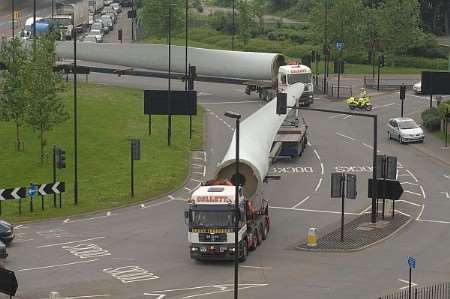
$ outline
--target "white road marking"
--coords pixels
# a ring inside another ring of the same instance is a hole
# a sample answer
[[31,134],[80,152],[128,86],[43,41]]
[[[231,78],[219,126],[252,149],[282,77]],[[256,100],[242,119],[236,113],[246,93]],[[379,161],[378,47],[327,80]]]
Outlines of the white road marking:
[[323,178],[320,178],[318,183],[315,188],[315,192],[317,192],[320,187],[320,186],[322,182]]
[[319,164],[321,165],[321,174],[323,177],[324,173],[324,167],[323,163]]
[[418,186],[420,187],[422,194],[423,198],[426,199],[426,195],[424,189],[422,185]]
[[401,182],[400,184],[404,185],[404,184],[416,186],[420,186],[418,184],[409,182]]
[[172,200],[175,200],[175,197],[171,195],[168,195],[168,198]]
[[142,209],[145,209],[155,207],[165,204],[169,203],[175,200],[176,199],[171,199],[169,200],[163,201],[158,203],[146,206]]
[[[311,147],[312,145],[308,140],[307,145]],[[445,175],[444,174],[444,176],[445,176]],[[449,178],[450,180],[450,177]]]
[[446,199],[450,199],[450,192],[439,192],[444,195],[445,195]]
[[191,178],[192,181],[199,183],[201,183],[201,181],[196,179]]
[[314,152],[318,160],[322,160],[321,159],[316,149],[315,148]]
[[420,212],[416,219],[417,220],[419,220],[423,213],[425,206],[425,204],[422,204],[422,207]]
[[124,266],[126,267],[112,268],[107,268],[103,270],[103,272],[109,274],[113,277],[119,280],[125,284],[129,283],[159,279],[160,277],[138,266]]
[[341,133],[337,132],[335,133],[340,136],[354,141],[355,139],[356,141],[356,139]]
[[[337,214],[341,214],[341,211],[320,210],[307,209],[297,208],[280,207],[274,206],[270,206],[270,208],[275,209],[285,210],[298,211],[305,212],[320,213]],[[361,213],[356,213],[346,212],[345,215],[354,215],[359,216],[360,214]]]
[[397,104],[395,103],[388,103],[390,104],[380,105],[382,106],[377,106],[373,107],[373,109],[377,109],[390,106],[395,105]]
[[191,165],[198,168],[202,168],[204,166],[202,165],[197,164],[193,164]]
[[49,269],[58,267],[62,267],[74,265],[78,264],[89,263],[94,262],[99,260],[97,259],[94,259],[90,260],[80,261],[63,264],[60,264],[44,266],[31,268],[27,268],[16,270],[16,272],[21,272],[35,270]]
[[301,201],[292,207],[293,208],[295,209],[296,208],[302,204],[310,198],[310,196],[305,197],[302,201]]
[[98,237],[86,239],[82,240],[66,242],[62,243],[58,243],[43,245],[36,247],[39,248],[45,248],[49,247],[65,245],[78,243],[90,241],[94,240],[103,239],[106,237],[102,236],[100,237]]
[[72,220],[69,218],[66,219],[62,222],[65,224],[67,224],[77,222],[82,222],[96,220],[106,218],[115,215],[108,211],[106,214],[107,215],[93,217],[89,218],[84,218]]
[[408,172],[409,175],[414,179],[417,184],[418,180],[411,171],[407,170],[405,171]]
[[436,223],[443,224],[450,224],[450,221],[434,220],[420,219],[416,219],[417,221],[422,222]]
[[412,216],[408,214],[396,209],[395,212],[399,213],[400,214],[404,215],[408,217],[410,217]]
[[408,190],[404,190],[405,193],[407,193],[418,196],[422,197],[422,194],[414,192]]
[[206,177],[206,166],[204,166],[203,169],[203,177]]
[[239,267],[244,268],[259,269],[272,269],[272,267],[268,267],[252,266],[246,266],[244,265]]
[[72,254],[82,259],[98,257],[111,255],[111,253],[107,250],[106,250],[95,244],[82,244],[84,243],[73,246],[62,246],[62,249],[64,249],[68,251]]
[[28,227],[24,225],[16,225],[18,226],[14,226],[14,228],[15,230],[20,229],[27,229]]
[[197,160],[204,161],[204,158],[193,157],[193,160]]
[[333,119],[339,117],[341,114],[336,114],[338,115],[331,116],[328,118]]
[[420,207],[423,205],[419,204],[405,200],[397,200],[397,202],[402,202],[407,203],[411,205],[418,206],[416,207]]
[[32,241],[35,239],[31,238],[29,239],[16,239],[15,242],[16,243],[20,242],[19,243],[25,242]]
[[108,294],[103,294],[101,295],[88,295],[82,296],[68,297],[65,298],[69,299],[74,299],[91,298],[108,297],[112,296]]
[[184,189],[190,192],[193,190],[187,187],[183,187]]
[[255,103],[259,103],[259,101],[233,101],[229,102],[199,102],[199,104],[210,105],[219,105],[234,104],[238,104]]
[[[399,278],[398,280],[402,282],[407,284],[407,286],[405,286],[398,289],[402,290],[408,288],[409,288],[409,281],[405,280]],[[411,286],[414,287],[418,285],[417,283],[411,282]]]
[[203,172],[193,172],[191,173],[202,175],[203,177]]
[[350,118],[351,116],[352,115],[348,115],[342,118],[345,119],[343,120]]
[[361,211],[358,215],[361,215],[365,213],[369,210],[370,210],[372,206],[370,204],[368,207]]
[[365,143],[362,143],[362,145],[372,150],[374,149],[372,146]]

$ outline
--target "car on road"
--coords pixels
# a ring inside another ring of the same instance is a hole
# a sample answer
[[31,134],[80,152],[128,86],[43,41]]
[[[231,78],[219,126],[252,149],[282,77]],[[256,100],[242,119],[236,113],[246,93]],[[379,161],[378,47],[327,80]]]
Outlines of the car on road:
[[120,4],[118,3],[113,3],[109,6],[112,7],[117,14],[120,14],[122,10]]
[[0,240],[0,258],[6,258],[8,256],[6,248],[6,245],[2,242]]
[[420,94],[422,93],[421,86],[421,82],[418,82],[413,85],[413,90],[416,94]]
[[102,20],[104,25],[106,26],[104,27],[108,27],[109,31],[113,30],[113,22],[110,16],[106,15],[102,15],[101,17],[101,21]]
[[103,23],[99,22],[96,22],[91,25],[91,31],[94,30],[98,30],[103,34],[105,34],[104,29]]
[[14,228],[11,224],[3,220],[0,220],[0,241],[1,241],[6,245],[10,244],[14,238],[15,237]]
[[103,35],[102,31],[101,31],[97,29],[91,29],[91,30],[88,34],[88,36],[95,36],[97,43],[103,43]]
[[387,127],[387,131],[389,139],[397,139],[401,143],[414,142],[418,142],[422,143],[424,140],[424,134],[423,130],[413,119],[409,118],[393,118],[388,121]]
[[87,35],[87,37],[86,35],[82,41],[84,42],[93,43],[98,43],[98,41],[95,35]]

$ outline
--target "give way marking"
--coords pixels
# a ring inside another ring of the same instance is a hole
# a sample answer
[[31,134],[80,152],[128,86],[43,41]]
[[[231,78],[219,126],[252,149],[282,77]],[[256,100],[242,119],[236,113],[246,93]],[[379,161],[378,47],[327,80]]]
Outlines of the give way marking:
[[[409,282],[408,280],[400,279],[401,278],[397,279],[401,282],[406,283],[404,284],[408,284],[405,286],[398,289],[402,290],[408,288],[409,288]],[[412,282],[411,281],[411,286],[414,287],[418,285],[418,283]]]
[[[174,289],[161,290],[157,291],[153,291],[150,293],[144,293],[144,296],[152,296],[153,299],[159,299],[170,298],[169,295],[173,294],[172,297],[177,295],[173,293],[192,293],[189,295],[183,295],[180,298],[186,299],[222,293],[230,292],[234,291],[234,284],[224,284],[220,285],[210,285],[193,287]],[[239,284],[238,290],[242,290],[259,287],[268,286],[268,284]]]

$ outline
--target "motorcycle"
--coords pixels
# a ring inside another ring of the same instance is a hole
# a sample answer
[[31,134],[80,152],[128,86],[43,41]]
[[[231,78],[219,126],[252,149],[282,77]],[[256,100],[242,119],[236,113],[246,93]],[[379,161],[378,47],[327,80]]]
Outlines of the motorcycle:
[[373,108],[369,97],[365,91],[363,91],[358,98],[354,97],[351,97],[346,100],[347,105],[348,105],[351,110],[359,109],[369,111],[373,110],[371,109]]

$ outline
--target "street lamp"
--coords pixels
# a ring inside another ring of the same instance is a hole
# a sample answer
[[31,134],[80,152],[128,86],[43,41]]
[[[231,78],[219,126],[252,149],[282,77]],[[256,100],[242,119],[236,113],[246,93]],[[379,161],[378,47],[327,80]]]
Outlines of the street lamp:
[[15,36],[15,8],[14,1],[16,0],[11,0],[11,23],[12,35],[13,40]]
[[[185,82],[186,100],[187,103],[188,99],[187,92],[188,90],[188,21],[189,13],[188,15],[189,5],[189,0],[186,0],[185,3]],[[192,139],[192,115],[189,115],[189,139]]]
[[[239,163],[240,158],[239,157],[239,131],[241,115],[235,112],[227,111],[224,115],[230,118],[235,119],[236,123],[236,128],[235,132],[236,136],[236,160],[235,162],[236,166],[234,179],[235,191],[235,244],[234,249],[235,247],[234,256],[234,298],[237,299],[238,297],[238,274],[239,252],[239,243],[238,239],[239,231],[239,220],[240,216],[239,203],[239,186],[240,182]],[[242,245],[245,246],[245,244]]]
[[232,42],[231,49],[234,50],[234,46],[235,32],[235,0],[233,0],[232,3]]
[[74,114],[73,124],[74,130],[74,187],[74,204],[77,205],[78,203],[78,138],[77,115],[77,33],[74,25],[73,27],[73,39],[74,43],[73,46],[74,54],[73,52],[74,57],[73,80],[74,78],[73,85],[73,95],[74,97],[73,102],[74,108],[73,106]]
[[329,70],[328,69],[329,52],[328,39],[328,0],[325,0],[325,22],[324,31],[325,29],[324,36],[324,84],[323,89],[325,95],[327,92],[327,79]]
[[171,144],[171,137],[172,133],[171,129],[172,125],[171,104],[171,33],[172,27],[171,29],[172,17],[172,7],[176,7],[176,4],[171,2],[169,5],[169,12],[168,33],[168,46],[169,44],[168,51],[168,104],[167,102],[168,108],[168,146],[172,145]]

